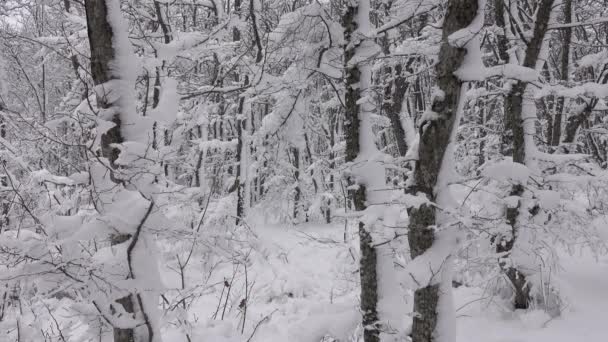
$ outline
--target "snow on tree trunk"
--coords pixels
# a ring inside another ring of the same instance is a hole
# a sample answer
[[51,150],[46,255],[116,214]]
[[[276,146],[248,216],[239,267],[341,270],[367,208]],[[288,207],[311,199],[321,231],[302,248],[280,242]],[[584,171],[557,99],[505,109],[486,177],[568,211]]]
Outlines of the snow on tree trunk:
[[[404,129],[401,117],[404,98],[409,85],[405,76],[401,74],[403,70],[401,63],[394,66],[387,67],[385,71],[389,81],[384,89],[383,110],[389,119],[391,124],[397,147],[400,156],[405,156],[408,149],[406,134],[406,130]],[[414,59],[409,59],[408,64],[413,63]]]
[[[463,103],[463,82],[454,74],[466,63],[467,49],[462,42],[467,40],[460,36],[478,33],[471,26],[483,20],[483,6],[479,5],[477,0],[450,0],[447,9],[443,24],[442,41],[435,71],[437,75],[437,87],[430,110],[421,119],[417,161],[412,182],[408,188],[409,193],[423,195],[428,201],[438,203],[443,209],[447,199],[447,177],[453,170],[450,146],[454,141]],[[450,310],[451,303],[451,254],[456,244],[456,240],[446,227],[441,226],[445,223],[433,204],[427,202],[417,207],[412,207],[408,210],[410,218],[408,236],[412,260],[411,275],[418,286],[414,295],[414,315],[411,335],[413,342],[452,341],[454,337],[450,327],[453,314]]]
[[[533,94],[533,90],[523,81],[518,80],[513,83],[505,101],[505,106],[507,126],[511,133],[513,146],[513,162],[523,164],[534,169],[534,157],[535,145],[534,141],[536,113]],[[519,199],[517,206],[509,206],[506,210],[506,219],[511,228],[511,237],[502,237],[496,242],[497,250],[501,255],[500,264],[515,290],[514,305],[516,309],[524,309],[528,307],[530,299],[530,285],[525,275],[520,272],[513,263],[506,261],[512,256],[512,252],[521,233],[522,225],[517,221],[525,217],[521,211],[526,209]],[[539,5],[532,38],[527,45],[523,65],[528,68],[537,69],[537,65],[550,19],[554,0],[543,0]],[[521,198],[524,194],[525,184],[514,184],[509,195]]]
[[[90,59],[92,77],[96,85],[102,85],[114,78],[111,71],[111,64],[115,57],[115,51],[112,44],[113,36],[113,30],[107,18],[108,12],[105,0],[86,0],[85,5],[87,20],[87,27],[89,39],[91,57]],[[111,145],[124,142],[120,129],[121,125],[120,113],[116,112],[111,119],[114,124],[101,138],[101,147],[102,155],[109,160],[113,168],[115,168],[114,162],[118,158],[119,150]],[[109,98],[110,94],[106,94],[98,92],[97,101],[99,107],[105,109],[113,105]]]
[[[561,33],[563,46],[562,46],[560,62],[560,77],[562,81],[567,84],[569,80],[570,49],[572,36],[572,27],[565,27]],[[554,121],[553,122],[552,133],[550,143],[553,146],[557,146],[561,143],[562,129],[562,119],[566,110],[567,99],[563,96],[558,98],[558,102]],[[563,5],[564,24],[570,24],[572,21],[572,0],[564,0]]]
[[[99,120],[97,130],[101,134],[100,145],[102,156],[108,159],[111,170],[111,181],[117,184],[108,184],[102,165],[92,166],[92,181],[103,192],[108,190],[108,198],[99,201],[99,211],[107,217],[122,217],[121,226],[114,227],[115,232],[110,237],[112,245],[124,252],[127,273],[125,279],[132,281],[133,287],[127,287],[128,294],[116,299],[114,304],[99,301],[96,305],[100,311],[113,326],[115,342],[127,342],[143,340],[160,341],[160,332],[157,326],[157,298],[154,293],[143,293],[138,290],[138,280],[153,289],[158,285],[151,281],[159,273],[154,258],[149,257],[154,254],[143,228],[154,207],[154,200],[142,196],[149,195],[151,180],[134,177],[121,178],[121,174],[128,171],[128,161],[133,157],[128,154],[144,149],[152,142],[147,140],[147,135],[152,126],[151,122],[136,115],[134,91],[136,66],[132,65],[134,61],[131,44],[127,37],[128,32],[121,13],[119,0],[85,0],[85,6],[91,55],[91,72],[95,84]],[[123,213],[125,204],[132,208],[128,214]],[[110,305],[108,310],[98,305]],[[128,315],[121,315],[123,309]],[[127,323],[134,320],[137,324]],[[114,317],[108,318],[108,314]]]
[[[384,181],[384,168],[373,159],[379,154],[375,145],[371,119],[372,109],[370,105],[371,93],[371,67],[366,60],[370,55],[376,52],[378,47],[368,38],[370,31],[370,0],[348,1],[342,17],[345,41],[344,53],[345,85],[345,119],[344,126],[346,145],[345,161],[350,164],[350,174],[346,177],[349,184],[349,196],[354,206],[354,210],[362,214],[367,207],[367,202],[373,202],[375,194],[370,190],[382,188]],[[360,273],[361,291],[360,296],[364,342],[380,342],[380,333],[378,325],[378,296],[377,253],[372,236],[373,222],[365,222],[365,217],[361,217],[358,223],[360,246]]]
[[[237,135],[236,160],[236,175],[233,190],[236,190],[237,198],[235,223],[239,225],[244,215],[246,194],[245,193],[245,185],[246,161],[244,158],[247,153],[247,145],[244,137],[246,134],[246,122],[246,115],[244,115],[245,98],[241,96],[238,100],[238,104],[236,116],[236,131]],[[241,42],[241,34],[239,29],[236,25],[232,28],[233,32],[233,42]],[[240,18],[241,14],[241,0],[235,0],[234,5],[234,14]],[[243,79],[244,85],[247,86],[249,82],[249,78],[246,74]],[[241,76],[237,73],[235,82],[240,82]]]

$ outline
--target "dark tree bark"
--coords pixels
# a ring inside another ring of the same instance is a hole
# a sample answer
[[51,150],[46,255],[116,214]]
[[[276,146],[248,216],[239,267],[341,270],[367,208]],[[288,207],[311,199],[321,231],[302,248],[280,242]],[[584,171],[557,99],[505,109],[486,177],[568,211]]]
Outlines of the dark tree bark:
[[299,148],[295,147],[290,147],[291,151],[293,162],[294,173],[293,173],[295,185],[294,192],[294,196],[293,219],[297,220],[300,214],[301,206],[301,197],[300,178],[300,153]]
[[[243,158],[242,154],[244,146],[243,132],[246,119],[242,119],[244,107],[244,98],[240,96],[238,104],[236,123],[237,139],[236,156],[236,162],[235,183],[233,189],[237,191],[236,223],[238,226],[243,218],[245,205],[244,201],[245,197],[245,183],[244,176],[242,173],[242,168]],[[248,77],[245,75],[245,85],[248,85]]]
[[[110,24],[107,20],[108,13],[105,0],[85,0],[85,6],[91,58],[91,74],[95,85],[100,85],[116,78],[111,72],[111,62],[115,56],[115,52],[112,44],[113,30]],[[120,150],[110,145],[115,144],[119,144],[123,142],[123,138],[121,132],[121,124],[120,113],[118,112],[113,117],[112,122],[116,125],[101,136],[101,147],[102,155],[108,159],[113,169],[116,168],[115,161],[118,157]],[[106,94],[98,94],[97,102],[99,107],[106,109],[114,105],[113,103],[109,103]]]
[[[577,132],[579,128],[585,124],[588,120],[590,118],[591,114],[598,102],[598,98],[591,98],[583,110],[579,113],[569,117],[566,123],[565,134],[563,142],[568,143],[572,143],[575,141]],[[596,83],[604,84],[608,83],[608,66],[604,66],[604,68],[596,79]]]
[[479,152],[477,165],[480,167],[486,162],[485,154],[486,152],[486,139],[487,135],[485,126],[487,121],[486,114],[488,111],[488,106],[486,101],[482,101],[482,106],[479,111],[479,115],[477,119],[479,126],[478,134],[479,144]]
[[[85,6],[91,58],[91,74],[95,85],[102,85],[110,80],[119,78],[111,73],[111,63],[115,57],[115,53],[112,42],[114,33],[112,27],[107,19],[108,11],[106,0],[85,0]],[[121,150],[112,146],[112,144],[121,144],[124,140],[121,131],[120,107],[115,103],[109,102],[105,94],[97,92],[97,104],[100,108],[107,109],[113,107],[117,109],[111,121],[116,125],[101,136],[101,148],[102,156],[108,159],[113,170],[117,169],[115,162]],[[114,342],[133,342],[135,337],[134,329],[124,329],[113,327]],[[119,299],[111,305],[122,305],[125,311],[130,314],[134,314],[135,310],[132,294]],[[111,243],[115,245],[125,243],[130,239],[131,235],[120,234],[111,236]],[[112,176],[113,181],[118,181]]]
[[[442,40],[438,61],[435,69],[437,76],[437,85],[442,91],[444,96],[433,98],[432,111],[438,114],[437,118],[420,124],[419,158],[416,164],[414,174],[414,184],[407,190],[411,193],[423,193],[430,201],[435,202],[437,193],[433,190],[438,183],[439,174],[452,133],[455,128],[462,83],[453,73],[463,64],[466,53],[466,48],[453,46],[448,43],[448,37],[453,33],[470,25],[477,14],[478,6],[478,0],[449,0],[447,10],[443,25]],[[413,319],[413,323],[411,335],[413,342],[434,342],[434,334],[438,318],[437,307],[439,296],[439,283],[416,289],[414,297],[414,310],[416,314]],[[418,208],[409,208],[410,219],[408,237],[412,260],[431,248],[435,239],[436,211],[435,206],[423,204]]]
[[[237,195],[236,213],[235,224],[239,225],[243,219],[245,206],[244,201],[244,195],[245,185],[241,171],[243,162],[242,157],[243,147],[244,143],[243,138],[243,132],[246,119],[243,119],[244,102],[244,98],[241,97],[237,100],[238,104],[236,116],[236,124],[237,142],[236,153],[235,182],[231,190],[232,191],[236,191]],[[234,14],[240,17],[241,13],[241,0],[234,0]],[[239,42],[241,39],[241,33],[236,25],[233,29],[233,42]],[[235,76],[235,81],[238,83],[241,77],[238,72]],[[248,77],[244,76],[244,84],[248,85]]]
[[565,143],[573,143],[576,137],[578,129],[582,126],[584,122],[588,120],[594,107],[597,102],[597,99],[592,99],[589,104],[585,106],[583,110],[580,113],[570,116],[567,121],[564,133],[565,133],[563,141]]
[[[238,225],[243,218],[245,211],[245,189],[247,181],[241,171],[243,160],[243,148],[249,148],[249,146],[244,146],[245,142],[243,139],[243,132],[247,125],[247,119],[243,112],[244,108],[244,97],[241,96],[238,100],[238,106],[236,122],[237,138],[236,165],[237,163],[235,182],[231,190],[237,192],[236,224]],[[252,21],[252,26],[257,50],[255,62],[260,63],[263,57],[261,42],[257,26],[256,16],[252,0],[249,7],[249,17]],[[237,16],[241,17],[241,0],[234,0],[234,11]],[[241,41],[241,33],[236,26],[233,29],[233,42]],[[244,75],[243,80],[243,87],[247,87],[250,81],[248,75]],[[241,79],[241,75],[236,74],[236,79],[237,83]]]
[[[516,269],[508,265],[506,260],[509,256],[518,235],[518,219],[522,210],[520,202],[515,208],[506,208],[506,219],[512,230],[510,237],[501,237],[496,241],[497,252],[503,254],[499,263],[514,287],[515,291],[514,305],[516,309],[524,309],[529,306],[530,288],[524,275]],[[525,149],[525,138],[523,108],[523,98],[527,84],[521,81],[516,81],[505,99],[506,125],[512,138],[513,148],[513,162],[524,164],[526,160]],[[554,0],[542,0],[539,5],[532,38],[527,44],[523,65],[525,67],[535,69],[547,29]],[[521,196],[524,191],[524,185],[518,184],[513,186],[510,196]]]
[[[567,83],[569,79],[570,45],[571,47],[572,27],[566,27],[561,32],[563,46],[562,44],[560,63],[560,76],[561,80]],[[551,132],[552,133],[550,143],[551,146],[557,146],[560,144],[562,129],[562,118],[564,114],[565,106],[565,98],[560,96],[557,100],[557,104],[556,113]],[[564,24],[570,24],[572,20],[572,0],[564,0],[563,6]]]
[[[402,110],[404,97],[409,85],[405,77],[402,73],[404,67],[400,64],[398,64],[393,67],[388,67],[385,71],[389,78],[389,81],[385,87],[382,108],[384,112],[390,120],[391,126],[396,142],[398,151],[400,156],[405,156],[408,148],[404,129],[401,120]],[[413,63],[414,59],[410,59],[408,62],[409,64]]]
[[250,0],[249,6],[250,18],[251,16],[252,29],[257,50],[256,55],[256,63],[258,63],[262,61],[263,55],[263,51],[260,34],[259,33],[257,23],[256,12],[254,6],[254,0]]
[[[360,151],[360,119],[359,114],[361,110],[358,102],[361,97],[361,88],[356,86],[361,80],[361,64],[354,65],[349,63],[355,54],[360,42],[354,35],[358,28],[356,18],[359,10],[358,1],[348,2],[342,16],[342,23],[346,44],[344,49],[345,91],[345,112],[344,131],[346,143],[345,162],[352,162],[356,159]],[[361,292],[360,296],[364,342],[380,342],[379,337],[377,303],[378,299],[377,288],[377,257],[376,250],[372,245],[372,237],[362,221],[358,224],[360,244],[360,271]],[[362,211],[366,209],[366,187],[362,184],[356,184],[356,180],[349,176],[347,180],[350,187],[349,197],[356,211]]]
[[165,21],[163,16],[160,2],[156,1],[154,1],[154,5],[158,24],[161,29],[163,34],[164,42],[166,44],[170,43],[171,39],[170,27],[169,26]]
[[336,167],[335,155],[336,133],[338,125],[338,119],[337,110],[329,107],[328,112],[329,116],[328,119],[329,151],[328,155],[330,172],[328,188],[333,191],[335,188],[334,172]]
[[[307,164],[305,165],[310,165],[313,163],[313,159],[312,152],[310,146],[310,142],[308,136],[308,134],[304,133],[305,144],[305,148],[307,160]],[[311,179],[313,186],[315,196],[318,192],[319,188],[317,181],[315,177],[314,169],[312,168],[311,167],[310,174]],[[302,128],[305,129],[305,127]]]
[[498,64],[509,63],[508,46],[508,40],[504,32],[506,27],[505,22],[505,15],[504,11],[505,9],[504,0],[494,0],[494,13],[496,26],[502,30],[497,35],[496,40],[497,38],[498,55],[499,59]]
[[[161,29],[163,36],[164,43],[166,44],[170,43],[172,39],[170,25],[166,23],[162,13],[161,5],[162,4],[155,0],[154,5],[156,16],[156,21]],[[156,108],[158,105],[160,100],[161,86],[161,70],[165,70],[165,61],[163,61],[161,66],[155,68],[155,78],[152,103],[152,108]],[[154,122],[153,127],[153,136],[152,147],[156,150],[159,146],[159,140],[161,140],[160,133],[163,135],[162,139],[167,146],[168,144],[168,131],[165,129],[160,129],[157,122]],[[169,176],[169,165],[165,163],[161,163],[164,170],[165,176]]]
[[[495,24],[501,31],[497,33],[496,39],[497,53],[497,64],[501,64],[510,63],[508,51],[509,44],[506,35],[505,8],[504,0],[494,0],[494,8]],[[508,155],[512,153],[512,140],[507,128],[500,136],[501,140],[500,150],[502,155]],[[505,121],[505,127],[508,125]]]

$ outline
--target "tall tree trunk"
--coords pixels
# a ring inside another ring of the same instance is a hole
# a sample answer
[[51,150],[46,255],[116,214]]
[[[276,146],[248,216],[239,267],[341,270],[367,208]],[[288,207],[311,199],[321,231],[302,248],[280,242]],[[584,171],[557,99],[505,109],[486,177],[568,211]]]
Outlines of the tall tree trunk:
[[[345,115],[344,130],[346,145],[345,162],[353,163],[360,154],[362,148],[360,144],[362,135],[368,132],[362,132],[362,117],[370,113],[363,113],[363,105],[359,102],[363,96],[363,91],[369,91],[361,86],[369,83],[371,76],[369,66],[350,62],[357,53],[362,42],[355,32],[362,29],[360,20],[364,20],[369,26],[369,0],[360,0],[347,2],[342,17],[342,25],[344,29],[345,44],[344,48],[345,92]],[[378,299],[377,268],[377,255],[370,232],[363,222],[359,220],[358,228],[360,243],[360,266],[359,270],[361,286],[360,301],[362,315],[363,335],[364,342],[379,342],[378,316],[377,305]],[[352,174],[347,180],[349,184],[349,198],[352,202],[355,211],[361,212],[366,209],[366,186]]]
[[[447,10],[443,24],[442,41],[437,64],[435,68],[437,76],[437,85],[444,95],[433,98],[431,110],[437,114],[435,118],[420,123],[419,158],[415,166],[414,181],[408,192],[415,194],[422,193],[434,204],[437,200],[438,194],[436,190],[440,181],[439,177],[444,158],[451,158],[445,154],[454,132],[457,129],[462,83],[454,73],[462,64],[467,53],[466,48],[452,45],[448,41],[448,37],[453,33],[470,25],[476,17],[479,5],[477,0],[449,0]],[[414,315],[411,336],[413,342],[430,342],[435,341],[438,316],[438,303],[441,295],[440,290],[440,284],[433,283],[417,289],[414,295]],[[430,249],[435,240],[435,226],[440,223],[437,218],[436,206],[428,204],[424,204],[417,208],[413,207],[408,210],[410,218],[408,235],[411,258],[415,259]]]
[[[85,0],[85,6],[91,58],[91,74],[95,85],[101,86],[102,90],[97,92],[97,104],[99,108],[106,109],[113,107],[117,109],[111,120],[115,125],[101,136],[101,148],[102,156],[108,159],[113,170],[117,169],[115,162],[119,155],[120,151],[115,145],[124,142],[121,130],[121,108],[117,103],[109,101],[110,97],[104,93],[103,85],[112,80],[119,78],[110,71],[116,54],[113,44],[114,33],[112,25],[108,22],[108,9],[106,0]],[[134,328],[125,329],[114,327],[114,342],[134,342]],[[122,306],[126,312],[134,316],[135,310],[132,295],[128,295],[115,301]],[[131,236],[123,234],[116,234],[111,237],[111,244],[116,245],[127,242]],[[115,177],[111,176],[113,182],[119,182]]]
[[[232,189],[236,191],[237,196],[235,224],[239,225],[244,216],[245,200],[244,170],[245,168],[243,157],[246,146],[243,137],[243,133],[246,117],[243,113],[244,107],[244,98],[242,97],[238,98],[238,104],[236,116],[236,126],[237,140],[236,155],[235,182]],[[240,42],[241,38],[241,34],[237,26],[233,26],[233,42]],[[234,14],[240,17],[241,13],[241,0],[234,0]],[[237,72],[236,77],[236,82],[240,81],[241,77]],[[248,77],[244,76],[244,84],[248,85]]]
[[[566,27],[561,32],[563,45],[562,46],[560,64],[560,74],[561,80],[567,83],[569,79],[570,48],[572,35],[572,27]],[[560,144],[562,129],[562,119],[565,111],[566,97],[559,97],[558,99],[555,118],[553,122],[552,134],[551,138],[550,145],[557,146]],[[564,23],[569,25],[572,21],[572,0],[564,0],[563,7]]]
[[[154,6],[156,14],[156,20],[163,34],[163,39],[165,44],[169,44],[172,39],[170,27],[166,22],[159,2],[155,0],[154,2]],[[155,78],[153,94],[152,108],[156,108],[159,104],[161,92],[161,71],[165,69],[165,61],[163,60],[161,66],[155,68]],[[165,146],[169,145],[168,136],[168,129],[159,128],[156,121],[153,128],[153,148],[158,148],[160,144],[161,139]],[[165,176],[169,177],[169,166],[166,162],[162,164]],[[162,139],[160,136],[162,131]]]
[[[524,275],[506,261],[519,235],[519,224],[518,219],[523,216],[519,211],[524,210],[519,202],[515,208],[506,208],[506,219],[511,228],[511,237],[501,237],[496,244],[497,252],[502,254],[500,264],[515,290],[514,305],[516,309],[524,309],[528,307],[530,299],[530,287]],[[533,101],[523,97],[526,92],[527,84],[521,81],[515,81],[505,100],[507,126],[510,131],[513,141],[513,162],[526,165],[530,156],[526,156],[526,145],[533,142],[525,142],[533,137],[525,135],[533,133],[524,131],[526,126],[524,108],[524,101]],[[535,69],[542,48],[543,42],[548,25],[554,0],[542,0],[539,5],[532,38],[527,45],[523,65],[528,68]],[[524,192],[524,184],[517,184],[512,187],[510,195],[521,197]]]
[[[495,24],[499,29],[496,36],[497,56],[497,64],[504,64],[513,63],[517,61],[510,61],[510,57],[508,52],[509,44],[507,36],[507,27],[505,19],[505,0],[494,0],[494,14]],[[505,129],[500,137],[500,154],[507,155],[511,153],[512,143],[512,139],[509,133],[509,130]],[[505,121],[505,128],[507,124]]]
[[[250,142],[245,138],[250,134],[249,130],[252,129],[244,109],[245,99],[241,96],[238,101],[238,108],[236,121],[237,123],[237,149],[236,156],[237,168],[234,188],[237,192],[236,224],[239,224],[245,214],[245,209],[250,197],[248,176],[246,173],[248,165],[248,156],[251,150]],[[257,25],[256,16],[253,0],[250,0],[249,7],[249,14],[248,18],[251,19],[252,29],[257,50],[255,60],[256,64],[260,63],[263,58],[263,54],[262,47]],[[241,41],[241,33],[236,25],[233,29],[233,42]],[[241,0],[235,0],[234,5],[235,15],[241,17]],[[247,87],[250,84],[249,75],[244,75],[243,80],[243,87]],[[237,83],[240,77],[237,73]]]
[[[240,224],[241,220],[243,219],[245,206],[245,176],[244,172],[246,167],[244,159],[246,145],[243,138],[245,129],[244,127],[246,119],[243,119],[244,102],[244,98],[240,97],[238,101],[238,105],[236,123],[237,140],[236,153],[236,167],[234,188],[237,193],[236,216],[236,225]],[[245,75],[245,84],[248,84],[248,77]]]

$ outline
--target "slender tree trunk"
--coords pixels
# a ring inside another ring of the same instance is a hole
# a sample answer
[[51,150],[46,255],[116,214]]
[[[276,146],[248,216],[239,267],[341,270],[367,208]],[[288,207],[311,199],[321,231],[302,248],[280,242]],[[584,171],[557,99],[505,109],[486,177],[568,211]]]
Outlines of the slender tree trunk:
[[[478,0],[449,0],[447,10],[443,24],[442,41],[439,54],[438,62],[435,68],[437,76],[437,85],[444,95],[433,98],[431,110],[437,114],[435,119],[420,123],[419,157],[415,167],[413,184],[407,191],[414,194],[421,192],[432,202],[437,202],[436,188],[440,181],[439,177],[444,158],[451,158],[445,155],[454,131],[457,129],[462,83],[453,73],[462,65],[466,54],[466,48],[453,46],[448,41],[448,37],[453,33],[470,25],[477,14],[478,8]],[[414,295],[414,315],[411,336],[413,342],[431,342],[435,340],[438,317],[438,303],[441,295],[440,290],[440,284],[421,285],[425,286],[417,289]],[[415,259],[430,249],[435,240],[435,227],[438,223],[435,205],[424,204],[417,208],[413,207],[408,210],[410,218],[408,236],[411,258]]]
[[487,101],[482,100],[482,105],[479,111],[478,121],[479,127],[478,131],[479,147],[478,166],[481,167],[486,161],[485,155],[486,151],[486,140],[487,134],[485,125],[487,120],[486,115],[488,106],[487,105]]
[[331,108],[327,111],[329,111],[328,125],[329,139],[329,153],[328,153],[330,173],[329,178],[329,189],[333,191],[335,189],[335,185],[334,172],[336,167],[335,156],[336,133],[338,117],[336,109]]
[[171,39],[170,27],[169,26],[165,21],[162,11],[160,2],[155,0],[154,3],[155,10],[157,19],[157,21],[161,29],[163,34],[164,42],[166,44],[170,43]]
[[[561,79],[566,84],[569,80],[570,47],[572,36],[572,27],[566,27],[561,32],[563,45],[562,46],[560,64],[560,73]],[[566,101],[565,97],[559,97],[558,99],[555,118],[553,122],[552,134],[550,144],[557,147],[560,143],[562,130],[562,118],[564,114]],[[563,7],[564,23],[569,25],[572,21],[572,0],[563,0]]]
[[506,26],[505,23],[505,7],[504,0],[494,0],[494,11],[495,21],[496,25],[499,29],[496,37],[497,41],[496,43],[498,48],[498,56],[500,59],[497,64],[509,63],[508,44],[508,40],[505,33]]
[[[507,260],[519,234],[519,218],[523,217],[521,203],[515,207],[506,209],[506,219],[512,230],[510,237],[501,237],[497,242],[497,252],[502,254],[499,263],[515,289],[514,305],[516,309],[524,309],[529,306],[530,296],[530,286],[525,276],[514,267],[509,265]],[[526,136],[525,126],[524,101],[531,101],[523,98],[528,84],[516,80],[505,100],[506,119],[513,141],[513,162],[526,165],[530,156],[526,156],[526,140],[531,138]],[[548,25],[554,0],[542,0],[537,11],[537,16],[532,38],[527,45],[523,65],[525,67],[536,69],[537,62],[542,48],[543,42]],[[524,184],[515,184],[509,195],[521,197],[524,192]]]
[[[402,110],[405,94],[409,86],[405,76],[402,74],[403,68],[401,64],[398,64],[393,67],[387,67],[385,71],[388,76],[389,80],[385,87],[382,108],[384,112],[390,120],[392,130],[395,137],[398,152],[400,156],[405,156],[408,148],[407,143],[406,134],[401,121]],[[408,61],[409,64],[413,63],[414,59],[413,58]]]
[[597,103],[597,99],[591,99],[590,103],[581,110],[581,112],[573,115],[568,118],[565,128],[564,133],[565,133],[563,141],[565,143],[574,143],[578,130],[583,124],[584,122],[588,120],[596,103]]
[[293,159],[294,175],[295,186],[294,191],[294,197],[293,218],[295,223],[299,222],[298,219],[301,213],[302,206],[301,203],[301,199],[300,176],[300,152],[298,147],[292,147],[291,151]]
[[[248,165],[248,156],[251,149],[250,142],[246,138],[250,133],[250,125],[245,112],[244,114],[244,98],[240,96],[236,120],[237,124],[237,150],[236,155],[237,169],[234,188],[237,192],[236,224],[239,224],[245,214],[245,209],[250,198],[248,175],[246,173]],[[255,10],[253,0],[250,0],[249,7],[249,14],[248,18],[251,19],[252,29],[257,50],[255,62],[257,64],[261,62],[263,58],[263,54],[260,37],[258,31]],[[241,17],[241,0],[235,0],[234,5],[235,15]],[[241,33],[236,26],[233,29],[233,42],[241,41]],[[243,86],[246,87],[250,84],[249,75],[244,75],[243,82]],[[237,81],[239,81],[239,76],[237,73]]]
[[[245,146],[243,135],[244,126],[246,118],[243,114],[244,106],[244,98],[240,97],[238,100],[238,104],[236,116],[236,124],[237,142],[236,153],[235,182],[233,188],[237,193],[236,214],[235,223],[239,225],[244,215],[245,202],[244,179],[244,166],[245,168],[243,157]],[[233,42],[240,42],[241,38],[241,34],[237,26],[232,28]],[[241,0],[234,0],[234,14],[240,17],[241,11]],[[236,77],[236,82],[240,81],[241,76],[237,72]],[[244,76],[244,84],[248,85],[248,77]]]
[[[236,122],[237,139],[236,154],[236,166],[235,183],[234,188],[237,193],[236,216],[236,225],[240,224],[241,220],[243,219],[245,206],[244,202],[245,198],[244,170],[246,166],[243,158],[245,146],[243,135],[245,121],[242,117],[244,102],[244,98],[240,98],[238,106]],[[245,82],[248,83],[248,77],[245,75]]]
[[[507,27],[505,19],[505,0],[494,0],[494,11],[495,23],[499,30],[496,37],[497,41],[496,42],[498,59],[496,64],[501,64],[516,63],[516,61],[511,61],[508,51],[509,45],[507,34]],[[500,150],[502,155],[508,155],[512,153],[512,138],[508,129],[505,129],[500,136],[501,140]],[[506,128],[508,124],[505,118],[505,128]],[[506,114],[506,108],[505,110],[505,116]]]
[[[387,80],[384,87],[384,95],[382,105],[382,110],[389,119],[397,147],[398,156],[405,156],[408,148],[407,143],[406,133],[402,123],[401,116],[403,113],[403,104],[406,93],[410,85],[403,73],[403,65],[399,63],[392,66],[387,66],[384,71],[386,75]],[[390,43],[387,32],[382,39],[382,46],[384,54],[390,55]],[[389,1],[385,6],[385,16],[390,17],[390,10],[393,5],[393,1]],[[411,66],[417,58],[411,58],[407,61],[406,70],[411,73]],[[424,21],[420,24],[424,27]]]
[[[111,71],[113,61],[115,57],[115,51],[113,45],[113,38],[114,34],[112,26],[108,21],[108,10],[106,0],[85,0],[85,6],[91,58],[91,74],[95,85],[102,85],[113,79],[118,79]],[[97,105],[104,110],[115,106],[116,112],[111,121],[116,125],[101,136],[101,148],[102,156],[108,159],[112,169],[117,170],[115,162],[121,151],[113,145],[124,142],[121,130],[120,106],[116,103],[109,102],[105,93],[97,91]],[[135,337],[134,328],[125,329],[114,327],[114,342],[133,342]],[[134,315],[135,309],[132,295],[128,295],[115,301],[121,305],[127,313]],[[130,239],[132,235],[116,234],[111,236],[111,244],[116,245],[124,243]],[[113,175],[112,178],[113,182],[119,182]]]

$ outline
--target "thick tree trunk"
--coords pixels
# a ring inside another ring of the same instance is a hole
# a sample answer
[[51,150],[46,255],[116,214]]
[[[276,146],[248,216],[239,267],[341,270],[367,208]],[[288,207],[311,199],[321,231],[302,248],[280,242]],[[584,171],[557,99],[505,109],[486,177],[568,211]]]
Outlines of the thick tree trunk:
[[[101,85],[115,78],[111,72],[111,63],[116,55],[112,44],[113,34],[113,30],[110,24],[107,20],[108,11],[106,5],[106,0],[85,0],[85,6],[91,58],[90,57],[91,73],[95,85]],[[121,132],[121,125],[120,114],[116,113],[111,121],[116,125],[101,136],[101,147],[102,155],[108,159],[112,167],[116,169],[115,161],[118,157],[120,150],[110,145],[115,144],[119,144],[123,142],[123,138]],[[98,94],[97,102],[99,107],[104,108],[108,108],[115,104],[108,102],[106,94]]]
[[[478,0],[449,0],[448,6],[443,25],[442,42],[439,54],[438,63],[435,68],[437,75],[437,85],[444,95],[434,97],[431,110],[438,114],[435,119],[420,123],[419,157],[414,172],[414,183],[407,191],[411,193],[423,192],[430,201],[435,202],[437,194],[434,189],[438,183],[440,170],[445,157],[445,153],[450,141],[457,119],[462,83],[454,74],[463,62],[467,52],[465,48],[452,46],[448,42],[448,37],[453,33],[470,25],[477,14],[478,6]],[[435,284],[416,289],[414,297],[414,310],[416,314],[413,319],[411,336],[413,342],[432,342],[435,338],[435,333],[438,317],[437,306],[440,294],[439,284]],[[437,223],[436,210],[435,206],[423,204],[418,208],[409,208],[410,219],[408,235],[411,258],[415,258],[426,252],[432,246],[435,239],[435,227]]]
[[[518,220],[522,214],[523,209],[520,202],[515,208],[506,208],[506,219],[511,228],[511,237],[502,237],[497,240],[497,252],[502,254],[499,263],[515,289],[514,307],[518,309],[524,309],[528,307],[530,298],[529,297],[530,288],[525,276],[515,268],[508,265],[507,259],[518,237],[519,226]],[[524,94],[528,85],[521,81],[516,81],[505,100],[507,127],[510,131],[513,144],[513,162],[526,165],[526,137],[524,117]],[[537,16],[532,38],[527,45],[523,65],[525,67],[535,69],[542,47],[543,42],[548,25],[554,0],[542,0],[537,11]],[[524,191],[524,186],[518,184],[513,186],[510,196],[521,196]]]

